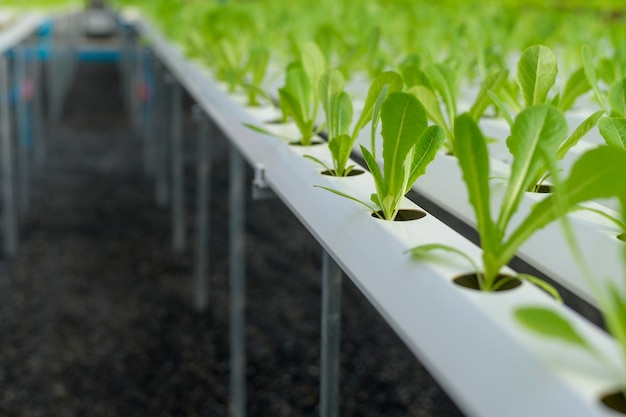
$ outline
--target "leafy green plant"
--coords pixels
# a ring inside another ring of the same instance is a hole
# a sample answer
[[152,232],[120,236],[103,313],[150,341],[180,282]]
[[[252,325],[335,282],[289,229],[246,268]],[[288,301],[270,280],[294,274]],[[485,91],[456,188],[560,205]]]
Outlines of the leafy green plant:
[[[214,69],[214,73],[217,79],[224,81],[227,85],[229,92],[233,92],[242,85],[251,67],[250,52],[258,47],[258,24],[250,10],[238,7],[223,8],[203,3],[192,3],[184,5],[177,16],[177,9],[182,7],[169,2],[155,2],[160,17],[166,21],[170,35],[182,40],[190,45],[186,51],[195,56]],[[187,21],[199,21],[203,24],[196,30],[191,30]],[[185,24],[181,24],[181,19],[185,19]]]
[[319,106],[318,91],[316,87],[319,80],[326,69],[325,59],[316,44],[311,41],[302,45],[300,59],[288,65],[286,77],[285,86],[279,89],[279,103],[284,114],[292,118],[298,127],[301,136],[300,141],[302,145],[307,146],[311,145],[313,136],[324,127],[315,127]]
[[[584,137],[599,121],[604,112],[600,110],[588,116],[568,137],[566,129],[562,134],[558,135],[559,141],[552,144],[544,149],[552,153],[550,155],[558,161],[562,160],[570,149],[576,145],[582,137]],[[537,192],[544,183],[551,175],[546,160],[541,162],[541,167],[536,173],[527,191],[533,192]]]
[[601,135],[604,139],[607,145],[621,149],[626,149],[626,118],[622,117],[603,117],[598,122],[598,128]]
[[554,88],[558,71],[557,59],[551,49],[543,45],[533,45],[524,50],[517,64],[517,70],[514,83],[505,83],[505,87],[501,89],[499,93],[495,91],[491,92],[503,116],[511,125],[512,119],[508,106],[515,112],[519,112],[525,108],[537,104],[550,103],[563,112],[573,107],[577,99],[591,89],[590,83],[585,75],[585,70],[581,67],[571,73],[561,92],[549,97],[550,92]]
[[[589,340],[574,328],[572,324],[563,316],[550,308],[541,306],[527,306],[519,308],[515,311],[515,317],[522,326],[542,337],[558,341],[578,347],[594,356],[604,363],[610,371],[614,372],[620,382],[620,389],[626,397],[626,375],[623,371],[626,367],[626,292],[622,286],[610,281],[605,281],[601,284],[595,280],[585,265],[581,264],[585,276],[595,296],[607,329],[615,339],[619,347],[620,358],[621,364],[614,364],[601,352],[594,347],[593,341]],[[611,152],[603,152],[611,155],[610,164],[620,163],[622,167],[626,162],[626,153],[622,150],[611,150]],[[565,229],[575,257],[579,262],[583,262],[578,248],[570,232],[569,227],[565,222]],[[620,183],[622,187],[617,194],[621,201],[622,212],[626,213],[626,190],[623,179]],[[626,250],[624,250],[624,263],[626,267]],[[611,191],[605,194],[613,194]],[[626,268],[624,274],[626,279]]]
[[269,51],[263,47],[250,48],[247,69],[250,74],[249,80],[242,85],[247,92],[248,96],[248,104],[251,106],[257,106],[260,104],[259,97],[269,98],[268,94],[263,89],[262,84],[264,80],[270,56]]
[[607,99],[610,110],[610,116],[601,118],[598,122],[598,128],[601,135],[604,139],[607,145],[623,149],[626,147],[626,78],[622,78],[617,80],[612,84],[608,93]]
[[[325,187],[319,187],[355,201],[369,208],[377,217],[392,221],[396,218],[402,197],[407,193],[412,185],[426,170],[427,165],[434,159],[439,149],[444,145],[445,133],[440,126],[428,126],[425,112],[422,105],[413,95],[402,92],[395,92],[387,95],[387,87],[383,87],[373,106],[371,119],[372,129],[372,141],[374,145],[371,150],[361,146],[364,159],[374,178],[377,193],[371,194],[371,201],[376,207],[340,191]],[[384,164],[382,172],[376,160],[375,136],[379,120],[382,125],[383,151],[382,155]]]
[[[569,79],[563,91],[563,95],[558,94],[551,99],[547,98],[554,85],[558,71],[556,58],[550,49],[541,45],[535,45],[526,49],[518,62],[516,78],[523,100],[523,105],[516,106],[521,109],[514,121],[501,102],[492,94],[512,128],[512,134],[507,140],[507,145],[512,155],[517,158],[515,146],[517,136],[526,134],[526,127],[533,124],[533,119],[539,114],[537,110],[527,111],[532,108],[536,109],[541,108],[545,109],[545,116],[552,120],[546,123],[546,130],[534,131],[536,143],[555,160],[562,160],[570,149],[595,126],[604,112],[599,110],[588,117],[568,136],[568,129],[564,118],[560,112],[572,105],[578,96],[588,91],[589,87],[582,69],[575,72]],[[536,192],[550,175],[546,158],[535,158],[533,169],[526,173],[531,176],[527,191]],[[511,100],[512,96],[508,92],[506,96]]]
[[[447,139],[445,145],[447,149],[450,153],[454,153],[454,120],[456,116],[457,108],[456,106],[457,102],[456,98],[459,80],[458,75],[451,63],[427,64],[422,70],[414,65],[404,65],[402,68],[408,88],[408,92],[416,96],[423,105],[430,120],[445,129]],[[441,109],[442,103],[445,110],[445,117]]]
[[[430,120],[444,128],[446,133],[446,148],[449,153],[455,154],[454,120],[457,113],[456,91],[458,82],[458,75],[451,64],[437,64],[426,66],[422,71],[415,60],[404,63],[401,67],[409,92],[415,95],[424,106]],[[484,80],[469,113],[478,121],[492,103],[492,98],[488,92],[499,91],[506,80],[508,70],[493,70]],[[446,112],[442,112],[442,102]]]
[[[300,134],[299,143],[304,146],[310,146],[315,135],[322,130],[324,126],[316,126],[316,122],[319,106],[318,82],[326,70],[326,62],[324,57],[316,44],[312,42],[307,42],[300,46],[300,59],[292,62],[287,67],[286,72],[285,85],[278,90],[279,96],[279,104],[283,113],[285,122],[289,116],[295,122]],[[291,138],[284,138],[268,130],[258,126],[247,124],[246,126],[261,133],[291,141]]]
[[[351,135],[349,131],[353,116],[353,109],[352,102],[348,94],[344,90],[345,81],[339,70],[330,70],[321,77],[318,87],[319,94],[326,117],[326,126],[328,135],[329,147],[332,156],[333,168],[328,167],[320,160],[311,156],[306,156],[324,166],[329,173],[335,176],[348,176],[354,166],[346,166],[354,144],[359,133],[371,119],[378,98],[384,90],[386,95],[401,90],[403,85],[402,78],[396,73],[389,71],[380,74],[371,85],[360,116],[352,130]],[[376,128],[375,122],[371,127]]]
[[[460,115],[455,124],[458,149],[457,156],[469,196],[469,200],[474,210],[482,251],[482,270],[476,270],[480,290],[493,291],[515,278],[497,279],[502,269],[513,257],[518,248],[535,232],[556,219],[563,213],[576,208],[579,203],[597,198],[610,197],[623,190],[623,180],[616,180],[623,167],[623,160],[616,159],[612,150],[604,147],[588,151],[575,164],[559,195],[551,195],[534,206],[524,220],[513,230],[509,230],[510,222],[543,159],[550,160],[550,166],[555,165],[550,151],[545,149],[548,143],[559,141],[549,136],[558,138],[564,134],[565,124],[562,115],[550,105],[533,105],[522,112],[515,122],[519,124],[509,139],[511,149],[515,151],[511,174],[497,218],[492,217],[490,204],[491,196],[489,184],[489,159],[485,140],[475,121],[467,114]],[[434,250],[443,250],[442,246],[423,245],[411,249],[412,255],[420,257]],[[546,283],[528,275],[518,277],[531,281],[555,295],[555,291]],[[565,201],[563,210],[556,210],[556,203]],[[455,248],[445,247],[446,250],[458,252]],[[549,140],[539,140],[546,136]]]
[[583,45],[581,49],[581,53],[583,66],[585,75],[590,86],[596,99],[605,113],[609,113],[605,98],[605,94],[602,92],[597,75],[597,72],[593,60],[593,56],[591,48],[587,45]]
[[214,52],[215,64],[218,69],[218,77],[227,83],[229,92],[234,92],[238,86],[242,84],[247,66],[244,58],[245,52],[245,48],[239,48],[236,43],[228,39],[222,39],[216,44]]
[[326,25],[316,32],[316,39],[324,43],[324,50],[328,62],[336,62],[336,67],[347,77],[351,77],[355,72],[364,71],[373,79],[383,71],[385,64],[385,58],[379,46],[381,36],[381,32],[380,28],[376,26],[357,35],[354,40],[348,42],[346,34],[343,31],[345,25],[341,25],[337,28],[329,29]]
[[[585,76],[589,83],[596,99],[606,114],[612,117],[626,117],[626,78],[619,77],[616,73],[617,69],[609,64],[607,59],[602,59],[598,65],[594,65],[593,53],[591,49],[588,45],[583,45],[581,52]],[[601,84],[601,80],[609,86],[608,90],[602,88]]]

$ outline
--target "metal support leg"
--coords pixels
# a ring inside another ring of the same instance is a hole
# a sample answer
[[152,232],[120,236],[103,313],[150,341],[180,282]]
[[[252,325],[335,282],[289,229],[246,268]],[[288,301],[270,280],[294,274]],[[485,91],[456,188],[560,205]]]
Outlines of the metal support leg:
[[18,242],[17,225],[17,217],[15,199],[15,177],[13,155],[14,152],[12,140],[9,89],[9,66],[6,57],[0,54],[0,155],[2,159],[2,216],[4,236],[4,249],[7,256],[12,257],[17,253]]
[[30,144],[28,116],[28,106],[25,98],[23,94],[23,90],[25,78],[26,64],[25,50],[22,48],[15,48],[14,75],[14,84],[17,88],[16,101],[16,113],[18,140],[17,152],[18,160],[18,184],[19,210],[21,214],[27,213],[30,205]]
[[209,282],[208,271],[210,224],[211,176],[211,139],[209,135],[209,122],[206,116],[198,108],[194,115],[198,123],[197,152],[197,160],[196,165],[197,179],[196,200],[197,204],[196,211],[196,249],[194,267],[194,304],[197,310],[202,311],[207,308],[209,301]]
[[155,103],[154,72],[154,67],[152,55],[149,51],[145,51],[144,55],[143,70],[146,90],[145,93],[143,108],[143,128],[142,132],[143,148],[143,157],[144,171],[147,176],[153,175],[155,171],[155,164],[154,160],[155,152],[154,148],[155,138],[155,119],[154,115]]
[[245,239],[244,231],[245,189],[244,162],[236,148],[231,145],[230,154],[230,178],[229,201],[230,205],[229,232],[230,301],[230,378],[231,398],[230,409],[232,417],[246,417],[246,362],[245,329]]
[[141,63],[142,51],[135,41],[132,48],[132,68],[131,89],[132,101],[131,103],[133,116],[131,120],[134,131],[140,134],[141,132],[141,102],[139,92],[139,88],[141,84]]
[[321,360],[320,383],[320,417],[339,417],[339,381],[340,359],[341,306],[341,293],[342,271],[329,254],[324,251],[322,261],[322,300],[321,323]]
[[182,107],[182,89],[179,83],[174,81],[170,84],[171,92],[171,156],[172,198],[172,239],[173,249],[178,252],[182,252],[185,248],[185,220],[184,205],[185,200],[184,191],[184,165],[182,127],[181,119]]
[[47,101],[48,116],[51,123],[56,121],[56,115],[57,111],[55,107],[56,101],[56,89],[55,85],[56,81],[56,57],[57,51],[55,46],[54,33],[50,41],[51,46],[49,50],[46,71],[46,79]]
[[64,103],[68,93],[72,75],[74,54],[72,42],[72,17],[66,17],[64,20],[64,29],[62,43],[62,54],[63,58],[61,64],[61,77],[62,79],[60,97],[59,96],[60,103],[59,105],[60,111],[59,115],[62,116],[63,104]]
[[45,161],[46,151],[46,139],[43,115],[43,99],[42,101],[43,89],[42,68],[39,56],[33,56],[33,73],[34,91],[32,111],[33,113],[33,126],[34,146],[33,150],[34,154],[34,163],[37,168],[41,169]]
[[155,145],[156,179],[155,183],[156,187],[156,194],[157,204],[162,207],[166,206],[169,199],[168,178],[168,164],[167,145],[168,139],[166,118],[168,108],[167,103],[168,99],[166,86],[163,81],[159,78],[159,85],[157,89],[157,111],[155,117],[156,130],[155,135]]
[[131,71],[132,65],[132,33],[128,30],[125,35],[123,47],[124,54],[123,65],[124,96],[125,108],[130,115],[132,121],[132,88]]
[[48,76],[49,114],[52,124],[56,124],[60,120],[61,114],[61,94],[62,72],[60,59],[61,49],[58,40],[54,34],[51,40],[51,48],[48,63]]

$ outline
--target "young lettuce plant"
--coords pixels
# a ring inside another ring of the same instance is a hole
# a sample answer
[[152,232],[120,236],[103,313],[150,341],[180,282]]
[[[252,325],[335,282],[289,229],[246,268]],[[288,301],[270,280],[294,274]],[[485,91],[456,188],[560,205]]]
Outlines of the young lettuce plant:
[[[372,141],[374,145],[371,150],[361,146],[365,161],[373,176],[377,192],[371,195],[371,201],[377,208],[363,201],[339,191],[325,187],[319,187],[355,201],[369,208],[377,217],[391,221],[396,219],[402,197],[408,192],[412,185],[426,170],[427,165],[433,160],[445,141],[445,133],[440,126],[428,126],[425,112],[422,105],[413,95],[402,92],[395,92],[387,95],[387,87],[383,87],[374,105],[372,112]],[[382,172],[376,160],[375,137],[379,120],[382,126],[383,150],[382,154],[384,166]]]
[[270,55],[268,50],[263,47],[250,48],[247,70],[250,74],[249,80],[241,85],[247,91],[248,97],[248,105],[253,106],[257,106],[260,104],[259,100],[260,96],[270,100],[266,92],[262,88],[263,81],[265,77]]
[[[535,232],[558,218],[560,213],[575,209],[579,203],[593,199],[614,196],[624,185],[624,181],[615,179],[621,170],[608,148],[601,148],[587,152],[574,164],[571,173],[558,197],[552,194],[534,206],[524,220],[513,230],[509,230],[510,222],[533,178],[544,158],[554,162],[550,152],[545,150],[546,144],[555,141],[567,131],[563,115],[551,105],[540,104],[525,109],[518,117],[509,141],[511,149],[515,151],[510,177],[497,218],[492,217],[490,204],[489,161],[486,142],[476,122],[467,114],[460,115],[455,124],[458,149],[457,156],[469,196],[469,200],[474,210],[482,251],[482,270],[477,270],[476,274],[479,290],[494,292],[517,278],[529,280],[557,297],[556,291],[543,281],[529,275],[521,274],[516,277],[499,277],[502,268],[509,263],[520,246]],[[435,250],[445,250],[459,254],[456,248],[435,244],[417,246],[409,251],[417,258]],[[555,209],[555,201],[566,201],[565,208],[560,211]],[[602,161],[603,156],[607,158],[607,162]]]
[[352,170],[353,166],[347,166],[352,149],[359,133],[372,118],[372,114],[377,100],[384,89],[386,95],[401,90],[403,85],[402,78],[396,73],[390,71],[382,73],[374,80],[369,89],[362,112],[351,133],[349,131],[353,116],[353,106],[350,97],[343,89],[346,81],[338,70],[329,70],[322,76],[318,85],[318,91],[326,117],[326,125],[328,136],[328,143],[333,162],[332,169],[315,157],[306,156],[325,167],[328,173],[334,176],[348,176]]
[[[499,91],[501,92],[491,91],[492,96],[504,118],[511,124],[513,120],[507,105],[514,111],[518,112],[531,105],[549,103],[564,112],[570,109],[578,98],[591,89],[583,68],[579,68],[571,74],[562,91],[549,98],[549,93],[554,87],[558,71],[558,66],[556,57],[550,48],[542,45],[533,45],[523,52],[517,64],[517,71],[514,84],[505,82],[506,86]],[[522,101],[518,100],[521,94]]]
[[[513,129],[520,129],[527,122],[517,123],[520,116],[524,118],[532,117],[533,112],[526,112],[522,110],[549,102],[555,107],[549,112],[555,123],[549,123],[547,127],[557,129],[559,135],[551,135],[549,131],[542,132],[543,137],[551,137],[550,142],[541,145],[551,158],[562,160],[568,151],[579,142],[582,137],[595,127],[603,111],[595,112],[586,119],[568,136],[567,131],[567,126],[560,122],[565,120],[555,114],[562,112],[565,108],[561,105],[565,99],[567,105],[571,105],[579,95],[589,90],[589,85],[580,70],[575,72],[568,81],[562,95],[557,94],[553,99],[548,99],[548,95],[555,82],[558,71],[556,58],[549,48],[539,45],[535,45],[526,49],[518,62],[516,79],[523,98],[524,105],[514,122],[502,102],[497,101],[497,97],[492,94],[493,99],[499,103],[499,107]],[[538,168],[532,172],[532,177],[527,191],[536,192],[550,175],[546,160],[541,158],[535,161]],[[506,145],[515,157],[515,150],[511,148],[516,143],[509,138]]]
[[626,118],[622,117],[603,117],[598,122],[598,128],[601,135],[609,146],[621,149],[626,149]]
[[[608,146],[622,151],[626,150],[626,79],[619,80],[611,87],[608,99],[611,110],[611,117],[601,117],[597,122],[598,130]],[[617,237],[621,240],[626,240],[626,223],[615,217],[603,211],[584,206],[580,209],[593,212],[610,221],[621,229],[621,234]],[[602,114],[603,112],[597,112]]]
[[300,60],[292,63],[288,66],[285,86],[279,89],[279,101],[282,111],[294,120],[300,132],[300,141],[302,145],[307,146],[311,145],[313,136],[323,128],[315,126],[319,105],[318,95],[316,86],[326,67],[325,59],[316,44],[311,41],[301,46],[301,53]]
[[[406,83],[409,88],[408,91],[416,96],[424,106],[429,118],[434,123],[443,127],[446,133],[446,148],[450,154],[455,154],[454,119],[457,113],[456,92],[456,75],[451,65],[438,64],[428,66],[422,71],[416,63],[409,62],[401,66]],[[486,77],[476,98],[470,110],[472,117],[478,121],[492,102],[489,92],[498,91],[507,79],[508,70],[498,70],[491,73]],[[439,96],[443,102],[447,116],[445,118],[441,108]]]
[[610,116],[601,118],[598,122],[598,128],[601,135],[609,146],[616,147],[622,149],[626,148],[626,78],[614,82],[609,91],[608,100],[610,107]]
[[[620,383],[619,391],[622,397],[626,398],[626,292],[623,286],[618,285],[611,281],[606,281],[602,284],[593,277],[586,265],[580,264],[585,276],[596,297],[597,303],[607,329],[619,346],[620,364],[613,363],[594,347],[593,341],[589,340],[579,333],[566,318],[552,309],[542,306],[527,306],[519,308],[515,311],[516,320],[527,329],[542,337],[575,346],[587,352],[607,365],[607,369],[614,373]],[[623,150],[606,152],[609,165],[619,164],[623,167],[626,163],[626,154]],[[580,263],[583,259],[569,228],[568,223],[564,222],[565,230],[574,256]],[[622,179],[619,197],[621,201],[622,213],[626,213],[626,185]],[[624,276],[626,279],[626,247],[623,254],[624,266]],[[606,194],[613,194],[608,189]]]
[[[315,126],[319,107],[318,82],[326,70],[326,61],[318,46],[312,42],[307,42],[300,46],[300,59],[292,62],[287,66],[285,84],[279,91],[279,103],[285,118],[291,117],[295,123],[300,134],[300,138],[297,142],[304,146],[311,146],[313,137],[325,126]],[[281,137],[259,126],[246,124],[246,126],[258,132],[288,140],[290,139]]]
[[610,111],[607,102],[606,92],[602,90],[598,76],[596,67],[594,66],[592,49],[587,45],[583,45],[581,49],[582,60],[584,71],[587,81],[593,92],[595,98],[605,113],[610,114]]
[[[458,86],[458,75],[451,63],[428,64],[422,70],[414,63],[401,66],[408,88],[408,92],[416,96],[423,105],[428,116],[435,124],[444,128],[446,135],[446,141],[445,145],[448,152],[454,153],[454,120],[457,114],[456,101],[456,97]],[[441,109],[440,99],[446,111],[446,118]]]

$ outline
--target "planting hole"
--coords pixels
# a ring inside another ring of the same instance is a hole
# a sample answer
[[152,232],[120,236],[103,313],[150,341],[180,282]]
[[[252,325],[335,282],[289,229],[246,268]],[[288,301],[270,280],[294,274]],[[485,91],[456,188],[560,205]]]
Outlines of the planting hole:
[[[508,281],[499,286],[495,291],[496,292],[506,291],[514,289],[518,287],[522,284],[522,281],[517,278],[507,275],[501,274],[496,277],[494,284],[498,284],[504,280]],[[462,287],[474,290],[480,291],[478,276],[475,274],[467,274],[454,278],[453,281],[456,284]]]
[[619,235],[618,234],[617,239],[618,239],[624,242],[626,242],[626,233],[623,233]]
[[552,185],[542,184],[537,187],[533,193],[546,194],[552,193],[554,192],[554,188]]
[[351,177],[360,175],[364,173],[364,171],[359,169],[352,169],[348,174],[341,177],[339,177],[334,174],[334,170],[326,170],[321,172],[322,175],[333,176],[339,178],[347,177]]
[[626,415],[626,399],[623,392],[621,390],[618,390],[608,393],[601,397],[601,402],[607,407],[618,413]]
[[310,145],[305,145],[301,140],[299,141],[289,142],[289,145],[294,146],[314,146],[323,144],[326,143],[321,140],[315,139],[311,141]]
[[[407,209],[402,209],[398,211],[398,212],[394,221],[400,222],[407,221],[417,220],[422,218],[426,216],[425,212],[419,210]],[[376,211],[378,212],[372,213],[372,217],[379,219],[383,219],[383,211]]]

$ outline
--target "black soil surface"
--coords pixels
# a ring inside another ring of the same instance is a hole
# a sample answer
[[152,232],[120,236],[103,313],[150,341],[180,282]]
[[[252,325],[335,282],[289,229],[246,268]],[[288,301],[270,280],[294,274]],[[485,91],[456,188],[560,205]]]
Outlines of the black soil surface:
[[[228,416],[228,372],[227,145],[218,136],[215,143],[210,261],[211,291],[209,312],[197,313],[191,303],[191,286],[193,227],[189,220],[188,251],[176,255],[171,249],[169,209],[156,206],[152,183],[142,172],[141,139],[132,133],[122,105],[117,66],[91,63],[80,66],[60,124],[49,131],[50,149],[45,170],[35,175],[33,206],[21,222],[19,255],[11,260],[2,259],[0,274],[0,416],[153,416]],[[318,414],[320,282],[320,248],[295,217],[277,200],[248,201],[247,238],[247,267],[248,415],[253,416],[314,416]],[[342,304],[341,416],[461,416],[458,410],[351,282],[344,279]],[[186,117],[188,216],[193,214],[194,168],[193,164],[194,124]]]

